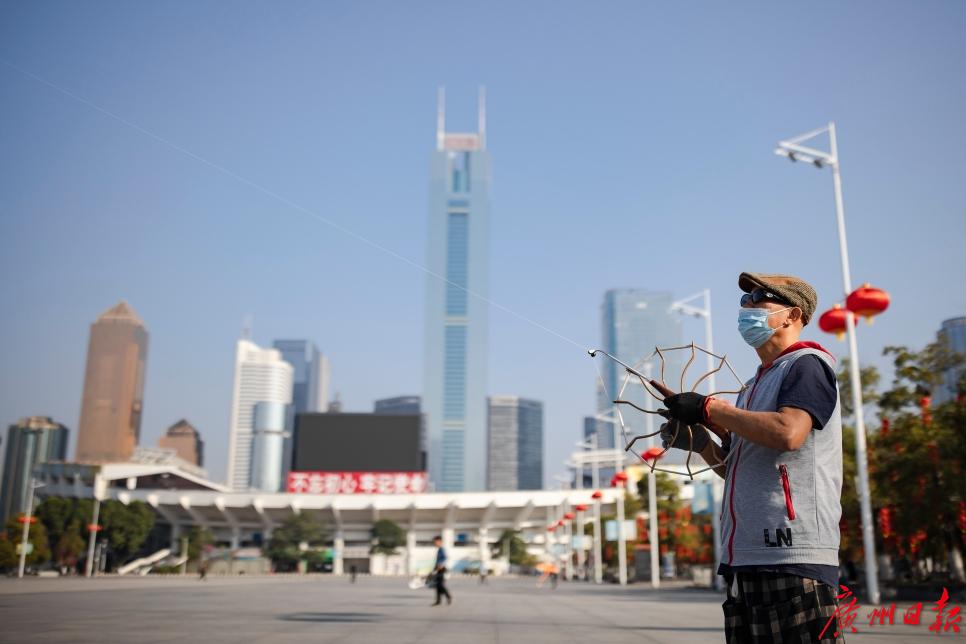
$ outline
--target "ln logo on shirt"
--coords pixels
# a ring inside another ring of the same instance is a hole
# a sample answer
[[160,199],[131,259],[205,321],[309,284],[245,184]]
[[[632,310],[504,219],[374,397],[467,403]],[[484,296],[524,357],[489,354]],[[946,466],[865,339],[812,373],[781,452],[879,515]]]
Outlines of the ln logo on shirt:
[[764,542],[767,547],[773,547],[792,546],[792,533],[791,528],[775,528],[775,541],[770,540],[769,529],[764,529]]

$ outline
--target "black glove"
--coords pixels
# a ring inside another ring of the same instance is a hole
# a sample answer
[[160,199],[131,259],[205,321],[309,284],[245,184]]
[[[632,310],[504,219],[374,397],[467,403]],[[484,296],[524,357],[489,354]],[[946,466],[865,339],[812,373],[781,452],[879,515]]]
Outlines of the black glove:
[[694,392],[686,392],[684,393],[676,394],[666,397],[663,401],[667,409],[665,415],[666,418],[680,421],[686,424],[698,424],[706,421],[704,410],[707,396]]
[[[686,425],[675,420],[671,420],[661,426],[661,432],[662,446],[666,448],[670,447],[697,452],[703,451],[708,444],[709,438],[707,429],[702,425],[691,425],[691,436]],[[675,431],[677,431],[677,435],[675,438]]]

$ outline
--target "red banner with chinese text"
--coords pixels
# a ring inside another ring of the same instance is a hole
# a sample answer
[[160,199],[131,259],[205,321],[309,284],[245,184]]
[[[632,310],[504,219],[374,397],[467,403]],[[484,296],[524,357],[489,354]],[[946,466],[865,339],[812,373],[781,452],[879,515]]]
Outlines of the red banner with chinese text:
[[427,487],[427,474],[423,472],[315,472],[295,471],[289,473],[286,490],[291,493],[314,494],[408,494],[425,492]]

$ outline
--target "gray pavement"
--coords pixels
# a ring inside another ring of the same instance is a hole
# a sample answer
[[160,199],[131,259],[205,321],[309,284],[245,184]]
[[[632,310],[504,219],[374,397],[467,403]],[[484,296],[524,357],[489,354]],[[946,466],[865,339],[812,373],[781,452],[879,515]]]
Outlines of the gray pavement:
[[[686,644],[723,641],[720,605],[722,597],[710,591],[680,587],[654,591],[638,584],[624,588],[561,582],[556,590],[536,588],[533,579],[492,579],[485,587],[470,579],[452,579],[453,606],[430,607],[433,595],[428,589],[410,590],[403,579],[360,577],[357,583],[328,576],[272,576],[268,577],[213,577],[203,583],[192,577],[64,579],[0,579],[0,642],[213,642],[342,642],[445,643],[576,642],[613,643],[630,642]],[[847,636],[848,643],[894,643],[931,641],[937,636],[927,630],[934,613],[923,612],[923,626],[868,626],[868,607],[861,607],[856,625],[861,633]],[[966,634],[945,633],[940,638],[960,641]],[[904,605],[895,611],[899,623]]]

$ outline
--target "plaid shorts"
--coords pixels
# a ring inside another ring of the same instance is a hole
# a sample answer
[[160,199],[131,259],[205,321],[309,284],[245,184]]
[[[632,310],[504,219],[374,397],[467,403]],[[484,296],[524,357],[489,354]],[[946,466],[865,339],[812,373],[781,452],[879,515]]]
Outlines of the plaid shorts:
[[832,619],[838,605],[837,589],[817,581],[789,574],[765,572],[739,573],[726,576],[728,587],[726,601],[722,604],[725,620],[726,640],[728,644],[802,643],[845,644],[844,636],[838,632],[837,619]]

